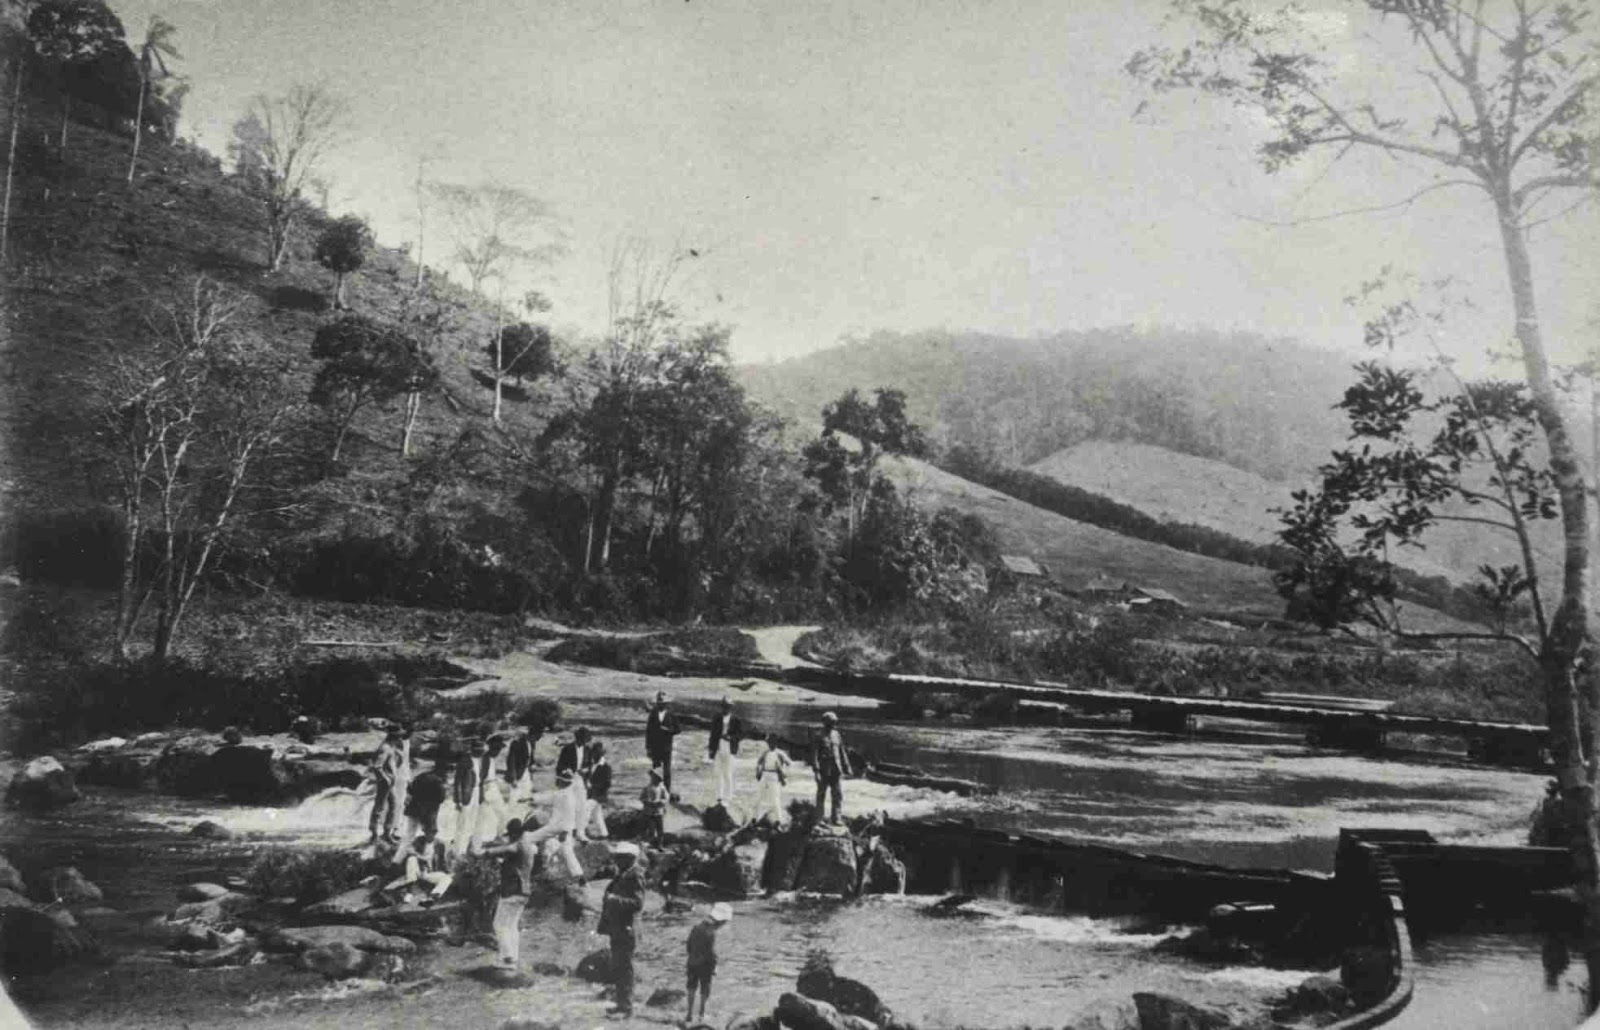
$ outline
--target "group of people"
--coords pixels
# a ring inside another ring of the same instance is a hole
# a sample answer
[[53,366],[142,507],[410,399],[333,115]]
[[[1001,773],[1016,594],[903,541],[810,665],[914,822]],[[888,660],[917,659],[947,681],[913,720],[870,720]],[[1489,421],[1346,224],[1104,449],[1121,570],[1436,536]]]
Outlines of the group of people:
[[[506,819],[513,804],[532,802],[535,732],[529,727],[511,735],[470,740],[459,757],[442,752],[431,768],[412,776],[410,725],[391,725],[371,763],[375,799],[369,821],[370,843],[394,845],[398,874],[384,889],[429,906],[450,891],[452,862],[463,855],[480,854],[499,858],[498,898],[492,924],[500,963],[514,969],[520,961],[521,920],[541,864],[560,863],[570,881],[587,881],[575,844],[609,837],[605,814],[612,787],[612,772],[604,744],[583,726],[559,750],[554,772],[556,790],[547,819],[540,823],[529,810],[524,816]],[[641,850],[625,841],[610,848],[618,870],[605,891],[598,930],[610,941],[613,1014],[631,1014],[636,918],[645,900]],[[658,844],[665,831],[666,809],[679,798],[672,790],[674,739],[682,730],[664,692],[658,692],[646,715],[645,746],[652,768],[640,798],[647,821],[646,840]],[[825,713],[811,749],[819,818],[830,800],[832,822],[842,818],[842,779],[852,774],[850,758],[833,713]],[[735,799],[734,759],[750,732],[725,698],[710,728],[706,754],[712,766],[715,802],[729,808]],[[702,1017],[716,963],[715,932],[731,918],[731,909],[722,903],[690,934],[687,945],[688,1019],[694,1019],[697,998]],[[792,760],[769,733],[754,768],[758,791],[755,817],[781,825],[785,820],[783,796]],[[440,813],[447,801],[454,803],[454,831],[448,846],[440,834]]]

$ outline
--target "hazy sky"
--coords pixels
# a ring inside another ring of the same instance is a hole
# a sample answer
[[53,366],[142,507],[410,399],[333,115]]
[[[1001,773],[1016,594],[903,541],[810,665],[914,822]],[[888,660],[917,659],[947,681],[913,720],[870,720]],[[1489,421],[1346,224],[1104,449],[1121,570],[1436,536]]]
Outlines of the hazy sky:
[[[559,212],[573,243],[570,255],[546,273],[556,321],[598,331],[604,325],[606,262],[618,239],[630,235],[701,250],[682,300],[695,315],[734,324],[735,356],[747,360],[789,357],[872,329],[971,328],[1019,335],[1124,323],[1243,327],[1335,346],[1358,340],[1360,319],[1340,301],[1385,263],[1433,275],[1452,273],[1480,286],[1486,311],[1463,330],[1461,348],[1477,354],[1509,325],[1495,225],[1476,192],[1443,190],[1398,213],[1280,228],[1257,223],[1401,197],[1423,179],[1397,161],[1349,161],[1324,178],[1318,164],[1270,178],[1253,163],[1248,123],[1204,104],[1173,97],[1134,117],[1142,95],[1121,69],[1131,52],[1160,33],[1161,5],[1140,0],[656,0],[496,3],[468,0],[130,0],[112,3],[136,37],[153,9],[176,24],[192,87],[184,131],[218,152],[250,95],[321,77],[351,100],[350,140],[331,165],[336,208],[366,214],[389,244],[416,236],[412,183],[419,154],[434,151],[433,177],[463,182],[493,177],[540,194]],[[1539,235],[1535,252],[1552,337],[1580,350],[1594,334],[1597,220],[1591,210]]]

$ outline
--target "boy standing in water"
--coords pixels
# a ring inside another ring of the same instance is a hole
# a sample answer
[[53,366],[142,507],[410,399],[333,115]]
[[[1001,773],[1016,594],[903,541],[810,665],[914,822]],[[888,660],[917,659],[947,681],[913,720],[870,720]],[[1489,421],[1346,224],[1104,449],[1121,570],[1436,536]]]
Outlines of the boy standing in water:
[[670,795],[663,781],[663,775],[661,769],[652,769],[649,775],[649,784],[641,791],[640,800],[647,819],[647,841],[652,844],[659,844],[664,834],[664,818]]
[[695,998],[699,995],[699,1022],[704,1022],[706,1005],[717,963],[716,948],[716,933],[731,920],[732,911],[728,903],[719,903],[712,906],[707,918],[692,929],[687,940],[687,1001],[686,1024],[695,1022]]

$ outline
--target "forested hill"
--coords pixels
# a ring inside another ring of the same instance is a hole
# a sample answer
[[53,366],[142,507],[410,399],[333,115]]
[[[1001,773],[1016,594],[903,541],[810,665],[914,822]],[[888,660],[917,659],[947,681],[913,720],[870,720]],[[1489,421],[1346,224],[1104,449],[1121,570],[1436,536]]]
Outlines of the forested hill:
[[927,427],[936,445],[976,447],[1001,464],[1024,466],[1088,439],[1126,440],[1220,461],[1273,480],[1302,481],[1346,435],[1343,420],[1332,408],[1351,378],[1350,357],[1276,338],[1200,330],[1111,328],[1024,339],[969,333],[879,333],[784,362],[742,368],[743,381],[755,398],[803,426],[815,421],[820,408],[848,388],[896,387],[906,392],[912,417]]

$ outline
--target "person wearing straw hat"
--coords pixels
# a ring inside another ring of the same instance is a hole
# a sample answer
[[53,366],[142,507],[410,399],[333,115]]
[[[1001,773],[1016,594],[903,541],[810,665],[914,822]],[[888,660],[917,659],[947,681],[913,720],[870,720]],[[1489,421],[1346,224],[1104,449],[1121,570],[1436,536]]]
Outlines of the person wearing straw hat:
[[632,997],[634,984],[633,960],[636,947],[635,918],[643,907],[645,887],[640,863],[641,851],[637,845],[625,842],[613,845],[612,854],[619,871],[608,886],[603,898],[598,931],[609,938],[614,1003],[607,1015],[631,1016],[633,1011]]
[[547,863],[551,853],[559,853],[569,876],[581,882],[585,880],[584,870],[576,855],[575,841],[583,804],[575,789],[577,779],[571,770],[564,769],[556,774],[557,790],[553,801],[549,819],[529,836],[531,843],[545,848]]
[[812,764],[817,786],[816,813],[819,820],[823,818],[825,797],[831,795],[832,811],[828,821],[838,823],[842,817],[842,778],[851,775],[848,751],[837,728],[837,717],[832,711],[823,713],[821,720],[822,725],[813,745]]
[[686,943],[687,959],[687,1001],[686,1024],[695,1022],[695,999],[699,996],[699,1021],[704,1022],[705,1010],[717,964],[716,947],[716,933],[732,919],[732,907],[723,901],[712,906],[706,919],[691,929]]

